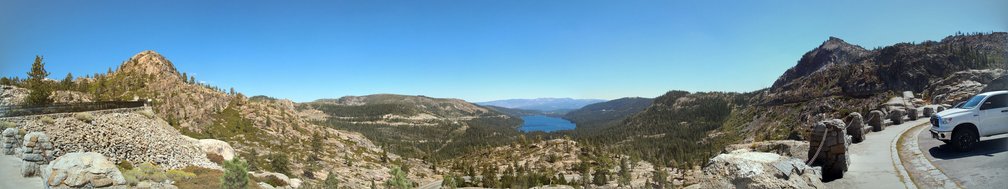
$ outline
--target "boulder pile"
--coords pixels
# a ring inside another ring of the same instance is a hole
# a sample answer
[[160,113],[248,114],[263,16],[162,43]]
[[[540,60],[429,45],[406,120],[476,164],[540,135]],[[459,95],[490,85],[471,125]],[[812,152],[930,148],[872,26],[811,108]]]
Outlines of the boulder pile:
[[3,155],[15,155],[15,149],[19,148],[21,143],[18,137],[18,130],[15,128],[8,128],[2,131],[2,138],[0,138],[2,141],[2,149]]
[[[55,118],[52,125],[36,119],[29,119],[24,121],[25,130],[43,132],[52,136],[52,144],[63,152],[95,152],[103,155],[113,162],[119,162],[125,160],[135,163],[146,162],[151,162],[170,169],[177,169],[191,165],[216,169],[220,167],[211,162],[204,151],[195,141],[187,140],[184,136],[163,120],[148,117],[135,112],[94,113],[95,117],[92,121],[83,121],[70,116]],[[63,155],[57,152],[56,156]]]
[[32,132],[25,135],[24,139],[24,143],[22,151],[22,176],[27,177],[41,175],[39,168],[42,165],[48,164],[53,158],[54,153],[53,150],[53,145],[50,141],[48,136],[40,132]]
[[816,167],[807,166],[802,160],[773,153],[757,152],[742,149],[719,155],[711,159],[709,163],[704,167],[701,182],[686,188],[825,188],[822,179],[821,171]]
[[873,128],[872,131],[875,132],[883,131],[885,129],[884,116],[885,116],[883,112],[879,110],[871,110],[869,114],[868,124]]
[[126,180],[115,164],[110,161],[104,156],[98,153],[90,152],[85,153],[68,153],[54,160],[46,169],[49,174],[45,180],[47,185],[53,188],[101,188],[105,187],[116,188],[125,188]]
[[849,164],[849,155],[848,150],[851,143],[851,137],[846,135],[846,126],[841,119],[833,119],[832,120],[822,121],[813,125],[812,132],[810,139],[810,149],[807,155],[811,161],[813,166],[823,166],[823,179],[828,180],[842,178],[844,172],[846,172]]
[[861,114],[856,112],[852,112],[845,118],[845,122],[850,124],[846,126],[848,127],[846,133],[852,136],[852,142],[859,143],[864,140],[866,135],[864,123],[863,118]]

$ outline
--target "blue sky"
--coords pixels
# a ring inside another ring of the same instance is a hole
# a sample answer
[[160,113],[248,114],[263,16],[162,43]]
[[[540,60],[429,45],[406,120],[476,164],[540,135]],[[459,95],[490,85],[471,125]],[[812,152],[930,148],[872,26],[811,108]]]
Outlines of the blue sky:
[[248,95],[266,95],[301,101],[344,96],[389,93],[458,98],[479,101],[513,98],[557,97],[614,99],[629,96],[653,97],[674,89],[693,91],[749,91],[769,87],[782,72],[796,63],[800,56],[833,35],[870,49],[895,43],[937,40],[956,32],[1008,31],[1008,1],[640,1],[534,0],[380,1],[171,1],[155,2],[123,1],[42,1],[0,0],[0,75],[24,77],[35,55],[43,55],[53,78],[61,78],[68,72],[78,75],[103,72],[143,50],[156,50],[175,63],[179,70],[195,75],[198,80],[224,88],[232,87]]

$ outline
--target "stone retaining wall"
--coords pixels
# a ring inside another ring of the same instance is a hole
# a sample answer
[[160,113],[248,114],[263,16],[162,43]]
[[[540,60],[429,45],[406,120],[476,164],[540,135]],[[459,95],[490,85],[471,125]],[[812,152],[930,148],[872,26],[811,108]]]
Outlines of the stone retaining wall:
[[[813,124],[812,135],[809,139],[810,143],[809,157],[812,161],[812,166],[822,166],[824,181],[828,181],[843,177],[843,173],[846,172],[849,165],[849,154],[847,152],[851,143],[851,137],[846,135],[846,125],[842,120],[836,119],[824,121]],[[821,149],[818,147],[822,145]]]

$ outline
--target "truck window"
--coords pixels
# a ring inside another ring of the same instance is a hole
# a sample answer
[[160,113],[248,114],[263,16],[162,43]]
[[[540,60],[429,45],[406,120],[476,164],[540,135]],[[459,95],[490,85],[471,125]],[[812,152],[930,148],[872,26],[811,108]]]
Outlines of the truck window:
[[982,95],[978,95],[973,97],[972,98],[964,103],[962,107],[964,109],[971,109],[975,107],[983,101],[983,99],[987,96]]
[[997,95],[992,96],[986,101],[991,102],[991,104],[986,106],[982,105],[980,109],[991,109],[1002,108],[1008,106],[1008,99],[1005,98],[1008,97],[1008,95],[1004,94],[999,94]]

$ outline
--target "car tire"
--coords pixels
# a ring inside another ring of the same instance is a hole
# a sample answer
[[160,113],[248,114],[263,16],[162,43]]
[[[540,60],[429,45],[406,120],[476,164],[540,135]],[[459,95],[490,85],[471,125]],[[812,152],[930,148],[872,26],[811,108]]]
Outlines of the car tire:
[[956,150],[963,151],[968,151],[972,149],[975,145],[978,142],[979,138],[975,132],[967,129],[957,130],[953,132],[951,143]]

